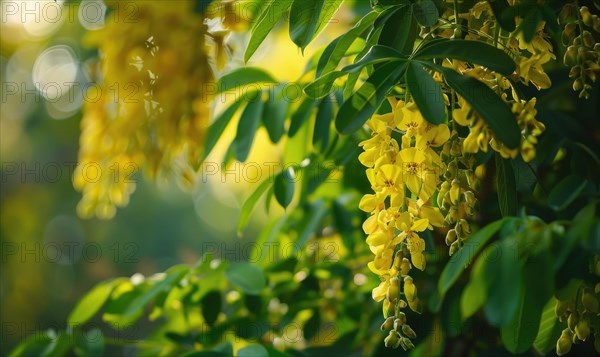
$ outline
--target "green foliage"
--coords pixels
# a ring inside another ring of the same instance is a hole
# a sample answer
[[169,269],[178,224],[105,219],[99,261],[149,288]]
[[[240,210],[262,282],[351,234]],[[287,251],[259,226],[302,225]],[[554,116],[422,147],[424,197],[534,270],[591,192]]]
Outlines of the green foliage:
[[[420,318],[407,309],[417,336],[413,355],[445,355],[464,345],[473,356],[498,352],[551,354],[566,323],[557,318],[554,310],[557,300],[578,299],[579,287],[594,280],[593,256],[600,253],[600,219],[597,214],[600,179],[597,110],[564,93],[566,72],[551,76],[557,83],[545,93],[517,82],[515,56],[507,50],[460,34],[468,32],[463,18],[451,24],[439,19],[448,5],[467,9],[477,2],[378,1],[368,10],[356,5],[354,25],[320,50],[296,83],[304,90],[295,98],[286,98],[286,84],[263,69],[246,66],[222,74],[215,88],[217,95],[236,90],[246,93],[221,110],[207,129],[202,158],[206,160],[231,124],[237,128],[229,153],[230,160],[246,161],[256,141],[256,133],[262,124],[271,142],[279,145],[284,169],[261,181],[244,200],[237,221],[237,235],[253,245],[245,259],[229,262],[207,254],[194,266],[178,265],[154,276],[111,279],[97,284],[74,305],[64,331],[49,331],[23,340],[10,355],[89,356],[104,355],[112,345],[127,344],[140,355],[225,356],[320,356],[333,354],[383,356],[383,336],[379,330],[382,307],[372,302],[372,289],[380,283],[366,267],[372,256],[360,225],[367,216],[358,210],[360,197],[371,190],[359,161],[359,144],[367,139],[365,122],[374,115],[391,112],[387,97],[413,99],[426,122],[435,125],[450,122],[458,94],[468,103],[498,141],[510,149],[518,149],[525,138],[512,110],[496,91],[501,81],[511,82],[521,98],[539,97],[536,107],[546,130],[537,143],[537,156],[531,161],[491,153],[461,154],[457,167],[485,165],[486,175],[477,186],[480,211],[473,223],[473,232],[449,258],[435,250],[444,229],[435,230],[427,239],[427,255],[432,257],[418,281],[419,298],[427,302]],[[272,0],[263,4],[252,26],[243,60],[248,61],[283,17],[291,40],[303,53],[343,5],[341,0]],[[489,1],[496,19],[492,28],[499,37],[517,28],[525,39],[532,39],[540,20],[557,27],[557,5],[525,2],[511,7],[507,1]],[[115,341],[91,322],[99,319],[115,331],[153,320],[152,331],[138,341]],[[449,60],[457,60],[495,72],[494,85],[464,74]],[[259,232],[248,226],[263,196],[270,220]],[[276,348],[274,339],[283,339],[291,327],[297,329],[299,345]],[[456,31],[451,39],[418,34],[447,31]],[[475,331],[462,334],[456,327],[495,334],[484,339]],[[436,196],[429,199],[435,209],[443,208]],[[235,225],[236,221],[225,217],[222,224]],[[457,183],[474,179],[457,175]],[[467,125],[455,130],[469,132]],[[385,318],[390,308],[383,305]]]

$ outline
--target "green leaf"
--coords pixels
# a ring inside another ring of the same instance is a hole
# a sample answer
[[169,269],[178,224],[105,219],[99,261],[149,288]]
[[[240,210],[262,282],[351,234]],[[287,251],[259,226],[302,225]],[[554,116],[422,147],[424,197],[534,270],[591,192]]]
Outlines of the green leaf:
[[375,26],[382,26],[382,30],[378,40],[378,44],[391,47],[406,55],[412,53],[418,29],[417,24],[413,16],[412,7],[407,5],[401,5],[391,8],[383,13],[377,20]]
[[336,79],[348,73],[341,71],[333,71],[325,74],[318,78],[314,81],[310,83],[304,88],[304,92],[311,98],[318,99],[326,96],[330,93],[334,83]]
[[115,280],[107,280],[109,281],[100,282],[85,295],[77,304],[68,316],[67,323],[72,326],[78,326],[84,324],[96,314],[104,304],[109,297],[115,285]]
[[294,0],[291,6],[290,15],[289,31],[290,37],[295,44],[303,50],[322,29],[333,15],[341,3],[341,0]]
[[269,357],[269,353],[265,347],[261,345],[257,344],[252,344],[238,350],[237,357]]
[[310,98],[305,98],[299,106],[293,113],[290,120],[290,125],[288,131],[288,137],[294,137],[304,123],[311,115],[316,104],[314,100]]
[[267,36],[291,5],[293,0],[270,0],[264,7],[251,30],[251,36],[246,50],[244,56],[244,61],[247,62],[255,52]]
[[510,75],[515,71],[516,67],[515,63],[511,57],[503,51],[483,42],[471,40],[447,40],[439,40],[429,45],[421,47],[415,54],[414,58],[419,60],[438,58],[448,58],[455,59],[481,65],[504,75]]
[[329,142],[329,138],[330,132],[331,122],[333,118],[333,106],[331,97],[325,97],[319,104],[314,126],[313,135],[313,146],[320,144],[321,152],[325,152],[328,146]]
[[261,120],[264,104],[260,97],[257,97],[250,101],[242,113],[238,124],[236,136],[233,142],[233,154],[238,161],[243,162],[247,159],[257,130]]
[[263,194],[267,190],[272,186],[273,182],[271,178],[268,178],[263,181],[244,203],[241,209],[240,214],[237,226],[237,232],[239,236],[247,225],[250,217],[258,201]]
[[470,263],[474,257],[483,247],[492,236],[505,224],[506,224],[512,220],[512,218],[505,218],[489,224],[473,234],[465,244],[465,246],[452,256],[446,265],[440,277],[438,284],[439,291],[442,296],[449,290]]
[[388,91],[396,84],[406,68],[404,61],[395,61],[383,65],[372,73],[363,85],[344,102],[338,112],[335,123],[338,131],[343,134],[349,134],[359,129],[375,112],[386,96]]
[[450,86],[472,106],[474,110],[478,112],[486,122],[498,140],[511,149],[517,148],[520,144],[521,135],[519,127],[510,109],[502,99],[491,89],[483,83],[471,77],[461,75],[454,70],[430,63],[426,62],[421,63],[439,71],[444,75],[445,79]]
[[510,160],[502,158],[500,154],[496,152],[495,157],[496,167],[497,191],[500,210],[503,217],[510,216],[515,216],[517,213],[517,196],[515,178]]
[[548,196],[548,203],[550,207],[558,211],[565,209],[568,206],[576,199],[583,190],[587,184],[587,182],[583,177],[576,175],[570,175],[558,183],[550,192]]
[[266,278],[262,270],[255,264],[244,262],[239,262],[237,263],[232,263],[225,272],[227,279],[235,286],[248,294],[255,295],[259,295],[266,286]]
[[551,271],[547,267],[551,266],[552,262],[551,258],[547,251],[528,259],[520,274],[524,277],[524,284],[521,293],[517,316],[515,320],[501,328],[501,335],[503,343],[507,350],[514,354],[518,354],[526,352],[533,344],[537,336],[544,305],[552,295],[554,291],[554,277]]
[[177,266],[171,267],[162,280],[153,284],[150,289],[135,297],[122,314],[122,318],[126,319],[130,317],[138,315],[140,311],[160,294],[169,290],[178,283],[189,270],[189,267],[181,265]]
[[393,48],[386,46],[376,45],[371,47],[367,53],[357,61],[354,63],[344,67],[342,70],[344,72],[352,73],[360,71],[365,66],[383,62],[388,62],[403,59],[404,56],[399,52]]
[[371,11],[357,22],[351,29],[331,42],[325,49],[319,60],[316,71],[316,76],[317,80],[321,76],[334,70],[345,55],[357,37],[367,30],[373,24],[379,13],[375,11]]
[[264,112],[262,116],[262,120],[270,139],[274,143],[278,143],[285,131],[285,127],[284,124],[290,100],[284,94],[285,84],[276,86],[274,90],[269,92],[269,96],[264,108]]
[[204,159],[206,159],[216,144],[230,121],[234,115],[243,103],[243,97],[242,97],[232,104],[220,114],[207,130],[207,134],[205,140],[205,146],[203,156]]
[[322,199],[317,199],[317,200],[309,204],[308,203],[307,212],[299,227],[298,237],[294,245],[293,254],[296,255],[301,253],[309,239],[317,230],[320,223],[327,212],[325,205]]
[[274,184],[274,191],[275,197],[277,201],[282,207],[286,208],[291,202],[293,198],[295,187],[295,172],[293,167],[289,167],[276,176]]
[[503,30],[510,32],[514,31],[516,27],[515,16],[514,8],[509,5],[507,0],[498,0],[492,1],[488,0],[488,4],[489,4],[493,12],[494,16],[497,20]]
[[76,331],[74,345],[74,351],[77,356],[86,357],[99,357],[104,356],[105,346],[105,341],[104,336],[101,330],[97,327],[91,329],[87,331]]
[[444,100],[440,86],[426,70],[417,62],[409,61],[406,70],[408,88],[421,113],[426,120],[432,124],[437,125],[445,122],[446,117]]
[[434,25],[438,22],[439,14],[434,2],[430,0],[422,0],[412,5],[412,11],[416,20],[421,26],[426,27],[430,27]]
[[555,312],[555,307],[557,300],[553,298],[551,298],[544,307],[541,317],[538,332],[533,345],[536,351],[542,355],[546,355],[555,348],[557,340],[566,324],[559,321]]
[[488,295],[484,308],[485,316],[490,324],[497,327],[502,326],[512,321],[518,310],[523,283],[517,253],[516,239],[506,239],[489,247],[491,253],[482,255],[477,259],[487,259],[486,264],[490,267],[486,269],[489,288],[493,293]]
[[[262,69],[255,67],[241,67],[230,72],[222,76],[218,81],[216,94],[218,94],[229,91],[236,88],[253,85],[248,91],[254,91],[262,89],[258,86],[252,84],[259,83],[275,83],[277,82],[269,73]],[[242,91],[235,94],[241,97],[249,95]]]
[[216,321],[221,310],[222,300],[220,291],[212,290],[205,295],[201,300],[202,308],[202,315],[206,323],[211,327],[213,326]]
[[476,261],[473,267],[470,279],[461,296],[460,304],[461,318],[465,320],[477,312],[484,304],[487,297],[489,287],[486,280],[485,273],[486,267],[485,260],[481,259]]

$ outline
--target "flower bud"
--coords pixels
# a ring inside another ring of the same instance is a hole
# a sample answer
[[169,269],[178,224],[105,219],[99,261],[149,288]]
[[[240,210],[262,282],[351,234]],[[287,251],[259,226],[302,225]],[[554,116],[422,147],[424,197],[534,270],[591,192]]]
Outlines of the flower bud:
[[580,91],[583,87],[583,82],[581,78],[578,78],[574,81],[573,86],[573,90],[576,91]]
[[591,33],[588,31],[584,31],[583,36],[582,34],[583,39],[583,43],[586,47],[591,48],[594,46],[595,42],[595,40]]
[[449,254],[451,256],[458,251],[460,247],[459,245],[459,241],[455,241],[450,245]]
[[387,299],[391,302],[393,302],[397,300],[399,292],[399,281],[398,277],[392,277],[390,280],[390,285],[387,290],[387,296],[386,294]]
[[415,332],[414,331],[409,325],[405,324],[402,327],[402,333],[406,336],[411,339],[413,339],[417,337]]
[[575,65],[577,66],[572,67],[569,73],[569,78],[574,78],[580,76],[581,72],[581,66],[579,65]]
[[398,333],[394,330],[390,330],[389,334],[388,335],[384,340],[384,343],[386,347],[397,347],[397,346],[399,343],[399,337]]
[[560,337],[557,342],[556,347],[557,354],[560,356],[567,354],[571,349],[572,343],[572,339],[573,335],[570,329],[564,329]]
[[599,306],[599,302],[597,298],[590,292],[589,291],[585,291],[582,296],[582,303],[586,310],[593,313],[597,313],[598,311]]
[[449,246],[456,241],[457,235],[457,234],[455,229],[450,229],[447,233],[446,235],[445,242],[447,246]]
[[574,311],[569,315],[568,320],[568,327],[572,330],[574,330],[579,321],[579,313],[576,311]]
[[579,319],[579,321],[575,327],[575,332],[577,336],[578,339],[582,340],[586,340],[590,333],[589,318],[590,317],[585,314]]
[[401,328],[401,326],[405,324],[407,320],[406,317],[406,316],[403,312],[399,312],[397,317],[394,321],[394,330],[395,328],[398,332]]
[[393,327],[394,325],[394,320],[395,320],[393,316],[390,316],[382,323],[381,327],[380,327],[382,331],[387,330]]
[[407,276],[404,279],[404,292],[405,296],[408,301],[409,302],[415,299],[416,298],[417,290],[412,278],[413,277]]
[[400,345],[405,351],[413,349],[415,347],[411,340],[407,338],[402,337],[400,340]]
[[398,271],[402,270],[401,269],[401,265],[403,258],[403,254],[401,250],[398,250],[395,255],[394,262],[394,268]]
[[401,263],[400,270],[402,276],[404,276],[408,275],[409,271],[411,270],[412,266],[410,262],[407,258],[403,258]]

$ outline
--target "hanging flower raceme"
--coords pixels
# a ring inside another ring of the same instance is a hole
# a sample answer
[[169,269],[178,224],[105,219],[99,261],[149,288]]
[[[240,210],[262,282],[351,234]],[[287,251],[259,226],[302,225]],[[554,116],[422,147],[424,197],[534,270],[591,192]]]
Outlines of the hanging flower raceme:
[[[405,313],[401,310],[407,307],[416,312],[421,312],[421,305],[413,279],[409,274],[413,266],[422,271],[426,268],[425,241],[422,236],[425,231],[443,225],[444,219],[439,209],[431,205],[431,198],[440,181],[440,175],[446,170],[437,151],[448,139],[450,134],[447,125],[443,124],[435,126],[427,123],[414,103],[390,99],[394,112],[384,115],[375,115],[367,122],[373,137],[360,143],[364,151],[359,157],[362,164],[367,167],[366,174],[373,190],[373,194],[365,194],[360,203],[359,208],[371,214],[362,227],[367,236],[366,241],[375,258],[367,266],[374,273],[380,276],[381,282],[372,292],[373,300],[383,301],[386,319],[381,328],[390,331],[385,341],[386,346],[408,349],[415,347],[411,341],[417,335],[408,324]],[[402,138],[400,145],[391,135],[393,131],[401,132]]]
[[129,195],[135,190],[134,175],[141,168],[150,177],[176,175],[182,182],[190,184],[200,159],[204,132],[208,124],[210,96],[205,90],[213,79],[210,69],[205,40],[207,31],[202,14],[193,11],[194,2],[178,1],[165,6],[161,2],[137,1],[134,21],[123,11],[112,11],[113,19],[101,30],[88,33],[86,43],[99,49],[100,59],[99,97],[86,103],[81,125],[79,163],[74,174],[74,186],[84,194],[78,206],[79,215],[85,217],[96,215],[101,218],[110,218],[115,214],[116,206],[127,206]]

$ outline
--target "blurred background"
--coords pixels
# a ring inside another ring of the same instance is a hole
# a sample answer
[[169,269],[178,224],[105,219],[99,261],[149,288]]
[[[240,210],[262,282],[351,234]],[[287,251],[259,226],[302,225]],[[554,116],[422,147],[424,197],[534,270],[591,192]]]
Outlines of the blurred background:
[[[139,171],[134,174],[137,188],[128,207],[118,210],[116,217],[110,221],[78,219],[75,209],[81,196],[72,186],[72,176],[77,160],[82,104],[96,95],[94,83],[97,51],[81,44],[86,32],[101,29],[107,20],[107,6],[100,0],[68,1],[4,1],[0,3],[1,24],[0,29],[1,50],[0,55],[1,96],[0,141],[1,169],[0,216],[1,266],[0,281],[2,354],[6,353],[19,341],[37,331],[64,328],[68,314],[78,299],[97,282],[111,277],[155,274],[179,262],[194,263],[208,250],[232,260],[245,260],[243,244],[251,244],[266,219],[265,210],[259,209],[253,214],[250,225],[242,237],[238,237],[235,230],[240,207],[257,182],[246,182],[237,175],[209,175],[191,190],[184,190],[175,182],[147,182]],[[345,30],[353,18],[347,8],[342,8],[324,33],[302,54],[287,37],[287,26],[283,26],[265,42],[250,64],[266,68],[277,78],[293,81],[300,76],[307,59],[318,49]],[[262,127],[248,162],[271,162],[279,160]],[[240,66],[246,39],[239,33],[232,33],[228,39],[232,52],[226,70]],[[231,126],[211,156],[218,163],[235,133],[235,127]],[[272,207],[270,216],[285,214],[277,207]],[[268,56],[276,48],[277,56]]]

